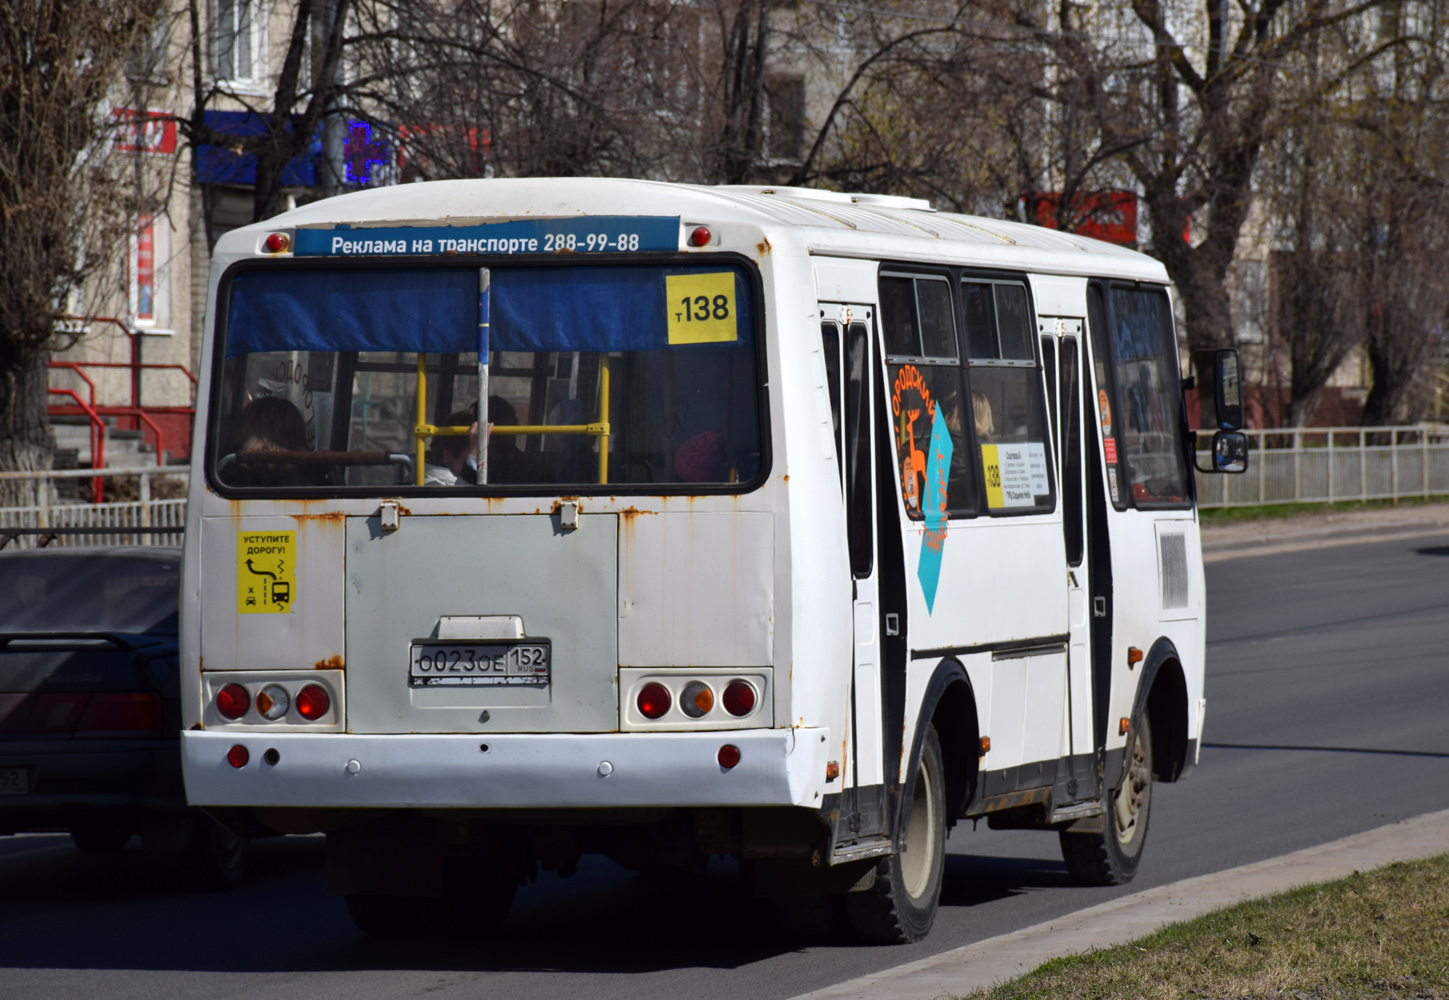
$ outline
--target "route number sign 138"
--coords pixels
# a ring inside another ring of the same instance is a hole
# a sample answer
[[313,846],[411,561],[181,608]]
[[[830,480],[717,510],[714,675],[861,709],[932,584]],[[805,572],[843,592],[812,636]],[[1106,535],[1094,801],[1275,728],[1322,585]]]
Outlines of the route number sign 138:
[[713,343],[734,343],[737,339],[737,329],[734,273],[666,275],[666,303],[668,343],[674,345]]

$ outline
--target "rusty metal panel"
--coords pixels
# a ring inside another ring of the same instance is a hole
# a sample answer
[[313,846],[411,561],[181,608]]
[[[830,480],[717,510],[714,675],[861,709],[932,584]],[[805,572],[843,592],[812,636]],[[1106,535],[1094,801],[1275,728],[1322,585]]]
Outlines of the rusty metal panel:
[[[204,670],[266,670],[341,669],[345,663],[343,627],[343,523],[340,517],[234,515],[200,519],[200,571],[204,595],[200,638],[201,666]],[[275,560],[284,557],[277,553],[249,555],[238,536],[281,536],[289,540],[284,545],[264,547],[291,549],[285,556],[289,572],[279,574]],[[262,604],[262,610],[246,610],[242,582],[257,581],[268,596],[282,596],[279,585],[285,585],[285,604]],[[256,573],[245,569],[250,558]]]
[[[346,518],[346,583],[348,663],[347,731],[357,733],[609,732],[618,728],[615,610],[617,603],[617,514],[580,514],[578,529],[564,532],[547,513],[509,516],[401,516],[398,530],[383,533],[378,516]],[[415,687],[408,683],[411,641],[440,635],[443,617],[521,617],[525,637],[551,641],[551,680],[545,686]]]
[[618,643],[620,665],[645,667],[692,666],[746,667],[772,665],[774,624],[773,514],[760,512],[639,515],[625,518],[619,537]]

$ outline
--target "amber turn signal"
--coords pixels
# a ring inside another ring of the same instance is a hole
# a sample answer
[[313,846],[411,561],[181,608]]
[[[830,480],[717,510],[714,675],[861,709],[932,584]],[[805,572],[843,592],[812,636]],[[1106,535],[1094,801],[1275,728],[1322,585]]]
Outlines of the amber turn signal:
[[1130,728],[1130,720],[1126,717],[1122,717],[1119,722],[1119,735],[1126,735]]
[[1142,661],[1143,657],[1143,653],[1138,647],[1129,647],[1128,652],[1128,660],[1129,668],[1134,665]]

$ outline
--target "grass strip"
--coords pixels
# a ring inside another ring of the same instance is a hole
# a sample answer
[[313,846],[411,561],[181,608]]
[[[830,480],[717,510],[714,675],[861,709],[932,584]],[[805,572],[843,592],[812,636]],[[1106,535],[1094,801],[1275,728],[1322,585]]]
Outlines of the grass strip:
[[1268,1000],[1381,1000],[1387,998],[1442,1000],[1449,996],[1449,854],[1419,861],[1394,864],[1332,882],[1307,886],[1226,908],[1164,929],[1128,944],[1050,961],[1025,976],[970,994],[971,1000],[1116,1000],[1218,1000],[1222,998],[1262,998]]
[[1247,521],[1278,519],[1317,514],[1390,509],[1421,506],[1449,502],[1449,495],[1432,495],[1428,497],[1405,497],[1398,500],[1359,500],[1334,502],[1269,504],[1265,505],[1218,508],[1201,508],[1199,512],[1201,522],[1205,524],[1226,524]]

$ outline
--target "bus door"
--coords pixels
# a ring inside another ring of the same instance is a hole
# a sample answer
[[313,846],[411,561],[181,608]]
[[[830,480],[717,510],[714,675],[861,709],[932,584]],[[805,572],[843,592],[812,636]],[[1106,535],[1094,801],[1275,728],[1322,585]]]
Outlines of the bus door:
[[1055,358],[1055,370],[1047,363],[1048,384],[1055,390],[1058,418],[1056,432],[1061,488],[1068,605],[1069,657],[1068,668],[1067,773],[1059,776],[1065,801],[1097,798],[1093,714],[1092,628],[1105,618],[1093,615],[1088,546],[1088,507],[1094,504],[1105,510],[1105,498],[1090,491],[1084,459],[1086,451],[1084,404],[1089,384],[1084,364],[1083,323],[1080,318],[1044,317],[1040,320],[1044,361]]
[[[871,403],[875,367],[871,356],[873,305],[824,303],[820,304],[822,352],[824,356],[847,529],[847,542],[852,580],[854,654],[851,702],[849,772],[836,835],[836,844],[868,841],[886,834],[882,729],[879,567],[876,562],[873,410]],[[874,266],[862,274],[866,281],[874,281]]]

